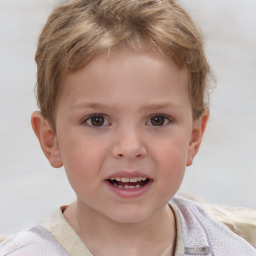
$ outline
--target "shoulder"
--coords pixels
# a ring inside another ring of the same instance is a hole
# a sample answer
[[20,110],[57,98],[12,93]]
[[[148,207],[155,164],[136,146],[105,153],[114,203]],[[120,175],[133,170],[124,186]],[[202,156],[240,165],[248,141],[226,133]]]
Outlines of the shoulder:
[[27,230],[20,232],[13,236],[7,239],[0,243],[0,255],[3,256],[35,256],[35,255],[39,256],[43,256],[47,255],[48,256],[52,255],[57,256],[68,256],[67,252],[64,249],[50,233],[44,228],[40,224]]
[[172,205],[177,208],[181,220],[184,244],[184,247],[190,250],[199,246],[203,248],[210,248],[210,251],[212,251],[212,255],[218,256],[219,255],[232,256],[230,255],[243,256],[245,255],[250,256],[256,256],[256,249],[254,248],[247,242],[242,238],[238,236],[228,229],[224,224],[217,222],[211,218],[207,211],[203,207],[197,203],[179,196],[175,196],[171,201]]

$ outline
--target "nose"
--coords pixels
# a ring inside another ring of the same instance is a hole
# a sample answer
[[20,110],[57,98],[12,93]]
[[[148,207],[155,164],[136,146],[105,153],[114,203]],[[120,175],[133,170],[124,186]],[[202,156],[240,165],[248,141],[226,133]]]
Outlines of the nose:
[[143,132],[138,131],[135,129],[125,129],[122,131],[118,131],[116,134],[116,139],[112,149],[112,153],[115,158],[124,158],[129,160],[138,159],[144,158],[147,154],[147,151],[142,134],[141,133]]

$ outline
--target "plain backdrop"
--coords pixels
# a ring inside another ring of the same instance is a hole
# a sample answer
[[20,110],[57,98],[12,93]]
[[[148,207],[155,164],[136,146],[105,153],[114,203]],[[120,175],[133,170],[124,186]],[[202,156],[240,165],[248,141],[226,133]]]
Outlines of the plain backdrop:
[[[205,138],[199,153],[192,167],[188,168],[184,182],[180,190],[203,198],[210,202],[227,205],[249,207],[256,210],[256,169],[255,165],[256,153],[256,23],[256,0],[216,0],[212,1],[200,0],[182,0],[182,4],[189,12],[205,35],[207,56],[217,79],[217,86],[211,96],[211,115]],[[52,8],[58,1],[52,0],[0,0],[0,136],[0,233],[12,233],[25,228],[49,216],[61,205],[70,203],[75,197],[65,177],[64,169],[54,169],[49,165],[42,152],[30,125],[30,116],[33,110],[37,109],[34,94],[34,86],[36,82],[36,67],[34,59],[38,36]]]

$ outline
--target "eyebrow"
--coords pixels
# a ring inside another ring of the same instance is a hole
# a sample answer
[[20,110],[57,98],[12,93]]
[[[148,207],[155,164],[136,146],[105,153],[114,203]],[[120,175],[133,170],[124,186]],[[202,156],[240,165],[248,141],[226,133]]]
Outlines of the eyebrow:
[[153,103],[146,105],[141,108],[144,110],[159,109],[174,108],[179,108],[183,105],[182,104],[175,102],[164,102],[162,103]]
[[90,102],[85,102],[87,103],[76,104],[71,107],[71,109],[84,108],[99,109],[103,109],[116,110],[116,106],[110,106],[98,103]]
[[[182,104],[177,102],[172,102],[168,101],[168,102],[155,103],[151,103],[147,105],[142,106],[141,109],[142,111],[151,110],[161,109],[172,108],[178,109],[179,108],[183,105]],[[90,102],[85,102],[87,103],[82,103],[76,104],[70,108],[72,109],[83,108],[97,109],[101,109],[115,111],[119,108],[115,105],[105,105],[100,103]]]

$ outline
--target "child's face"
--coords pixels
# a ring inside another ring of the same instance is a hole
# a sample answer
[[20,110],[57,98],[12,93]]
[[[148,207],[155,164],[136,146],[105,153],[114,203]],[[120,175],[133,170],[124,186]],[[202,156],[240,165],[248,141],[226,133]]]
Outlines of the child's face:
[[56,142],[59,152],[59,160],[63,163],[69,180],[76,194],[80,206],[119,222],[138,222],[153,216],[161,211],[170,198],[176,193],[182,181],[186,165],[189,165],[197,150],[196,142],[202,138],[197,138],[201,128],[201,119],[193,122],[192,115],[192,110],[188,94],[188,77],[186,69],[180,69],[171,61],[154,53],[145,52],[135,53],[128,50],[123,50],[113,53],[108,58],[106,53],[96,57],[89,65],[75,73],[68,75],[64,83],[56,113]]

